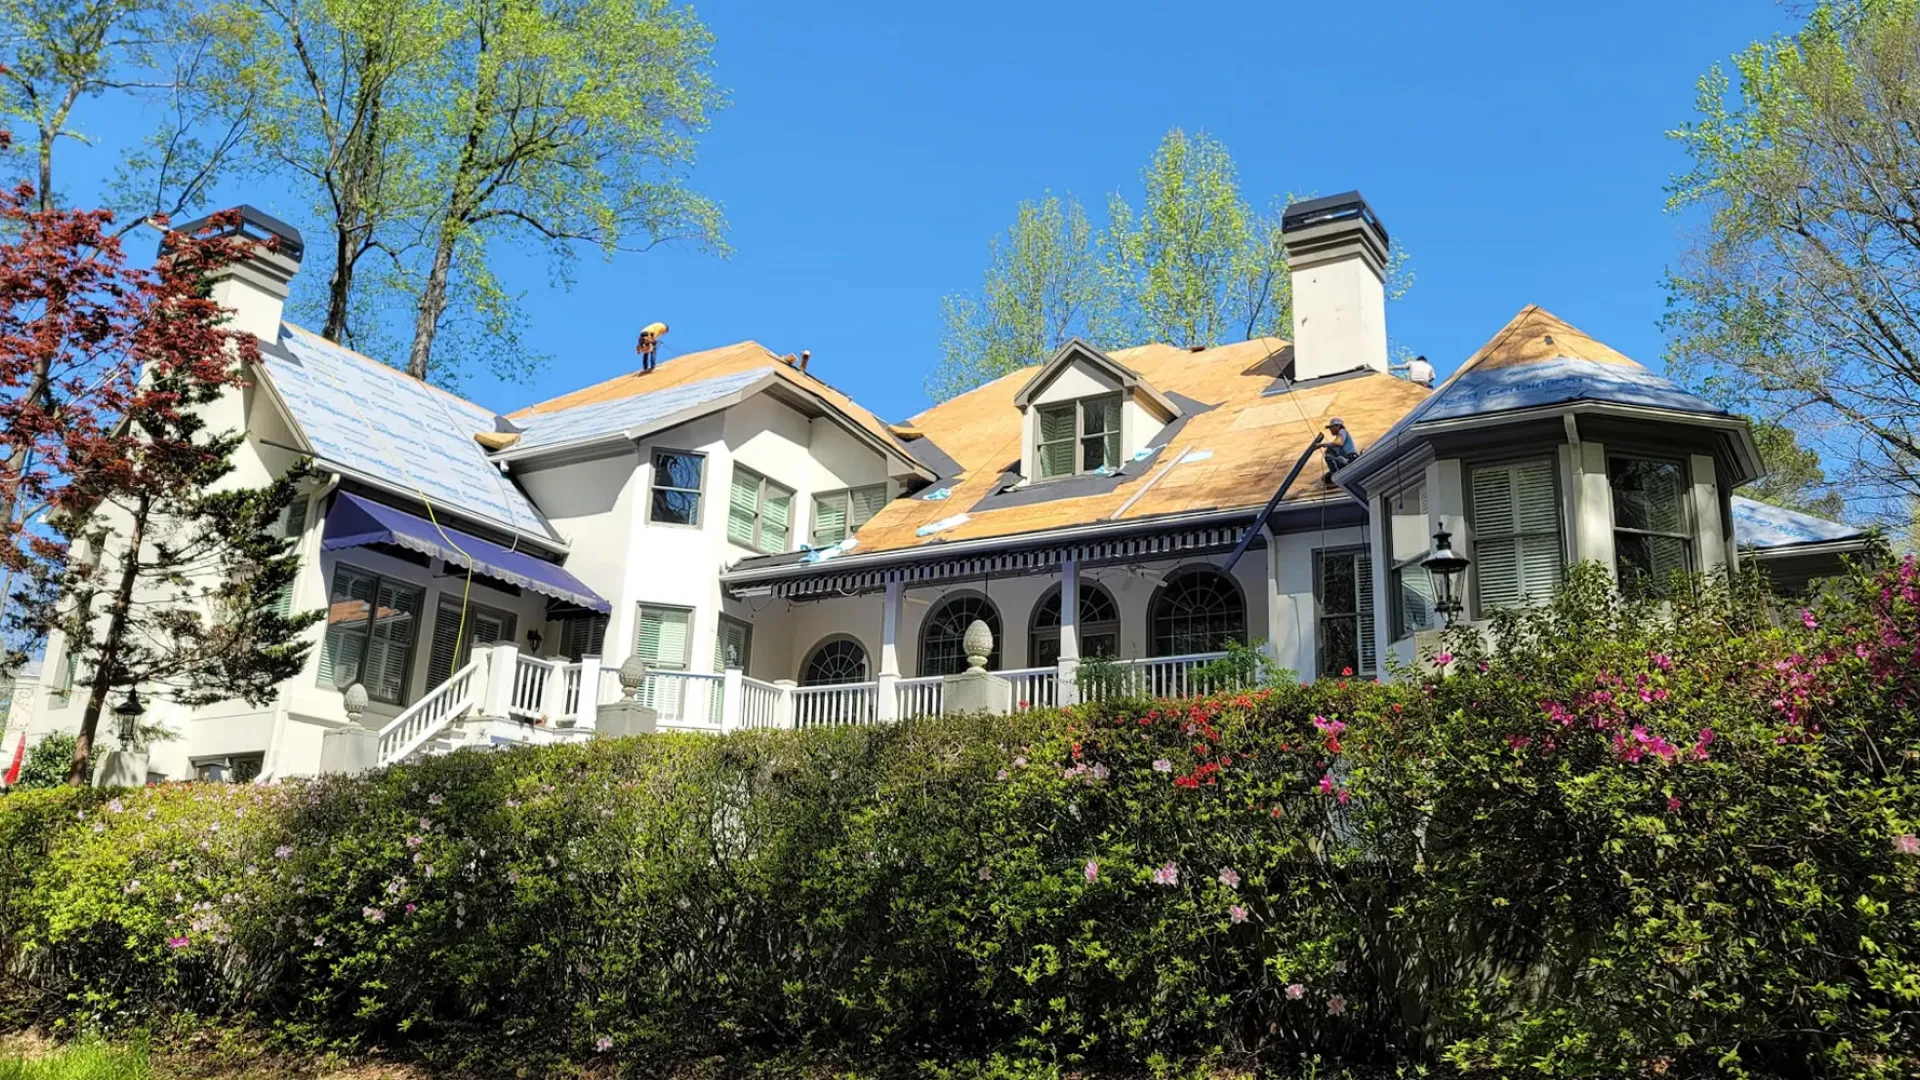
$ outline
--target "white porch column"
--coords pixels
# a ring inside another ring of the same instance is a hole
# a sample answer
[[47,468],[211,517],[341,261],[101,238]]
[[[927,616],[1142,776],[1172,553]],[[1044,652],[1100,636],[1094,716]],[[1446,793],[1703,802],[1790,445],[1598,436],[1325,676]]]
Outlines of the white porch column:
[[727,666],[724,671],[722,680],[721,729],[723,733],[739,730],[741,726],[742,711],[744,692],[744,673],[741,668],[734,666]]
[[1694,527],[1698,540],[1697,571],[1709,574],[1726,567],[1727,548],[1720,511],[1721,500],[1718,488],[1715,460],[1712,456],[1695,454],[1690,457]]
[[1076,679],[1081,653],[1078,626],[1078,560],[1069,554],[1061,560],[1061,572],[1059,654],[1057,659],[1056,692],[1059,706],[1065,706],[1078,703],[1080,699]]
[[504,718],[510,716],[514,680],[516,675],[518,651],[514,643],[494,645],[488,649],[489,657],[485,672],[485,685],[479,696],[480,707],[479,714],[487,717]]
[[588,656],[582,658],[580,662],[578,691],[576,700],[575,727],[586,730],[596,730],[599,689],[601,678],[601,661],[599,657]]
[[875,719],[879,722],[891,722],[898,719],[898,701],[897,684],[900,677],[897,639],[901,620],[904,595],[904,583],[897,579],[889,579],[886,584],[883,602],[881,646],[876,683]]

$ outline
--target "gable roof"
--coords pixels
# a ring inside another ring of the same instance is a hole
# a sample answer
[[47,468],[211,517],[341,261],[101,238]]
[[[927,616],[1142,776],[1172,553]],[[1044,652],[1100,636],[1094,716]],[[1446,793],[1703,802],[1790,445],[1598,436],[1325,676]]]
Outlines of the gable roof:
[[768,369],[749,369],[713,378],[670,386],[653,392],[588,403],[523,417],[517,424],[520,430],[519,438],[495,456],[509,459],[570,444],[593,442],[609,436],[632,437],[641,429],[693,412],[697,413],[734,399],[751,388],[777,377]]
[[[1022,458],[1023,417],[1014,400],[1041,367],[1017,371],[917,415],[910,424],[957,463],[958,472],[918,495],[893,500],[857,532],[857,555],[964,539],[1006,536],[1084,524],[1264,506],[1296,460],[1331,417],[1340,416],[1362,444],[1377,436],[1430,392],[1394,376],[1371,372],[1276,394],[1267,394],[1281,368],[1283,340],[1270,338],[1193,351],[1158,343],[1114,351],[1109,357],[1188,405],[1178,428],[1152,459],[1128,463],[1117,476],[1092,484],[1061,480],[1027,486],[1018,500],[995,496]],[[1347,501],[1346,494],[1318,483],[1318,469],[1308,469],[1289,494],[1288,505],[1321,500]],[[967,520],[921,536],[919,530],[963,513]]]
[[473,438],[477,432],[497,430],[501,423],[496,414],[294,325],[282,323],[277,350],[264,349],[259,370],[319,462],[398,488],[489,525],[559,544],[559,538],[524,493],[493,464]]
[[1062,346],[1050,360],[1037,368],[1032,376],[1014,396],[1014,406],[1023,411],[1029,408],[1034,397],[1040,393],[1062,373],[1076,363],[1084,363],[1104,373],[1127,392],[1142,394],[1159,407],[1167,418],[1175,418],[1181,415],[1180,408],[1134,370],[1076,337]]
[[[935,474],[882,421],[847,395],[817,377],[801,370],[752,340],[675,357],[659,363],[652,372],[633,371],[511,413],[507,419],[529,431],[541,425],[543,416],[593,405],[605,405],[650,396],[741,374],[769,375],[814,398],[931,480]],[[502,456],[512,457],[519,447],[510,447]],[[638,405],[640,412],[647,412],[653,406]],[[619,410],[611,409],[603,415],[615,415]]]

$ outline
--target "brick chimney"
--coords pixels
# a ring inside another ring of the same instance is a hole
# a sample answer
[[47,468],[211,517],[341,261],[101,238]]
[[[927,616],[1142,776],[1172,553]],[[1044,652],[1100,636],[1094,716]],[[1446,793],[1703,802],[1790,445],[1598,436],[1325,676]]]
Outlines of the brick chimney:
[[1283,213],[1282,233],[1292,279],[1294,379],[1300,381],[1367,369],[1388,372],[1384,279],[1390,241],[1385,228],[1357,190],[1294,204]]
[[[299,268],[304,248],[299,230],[253,207],[244,205],[234,208],[241,218],[237,225],[220,230],[212,235],[241,236],[256,241],[252,255],[225,268],[213,277],[210,297],[220,305],[233,310],[231,325],[269,343],[278,342],[283,306],[289,292],[288,281]],[[191,233],[203,229],[215,214],[178,226],[178,232]]]

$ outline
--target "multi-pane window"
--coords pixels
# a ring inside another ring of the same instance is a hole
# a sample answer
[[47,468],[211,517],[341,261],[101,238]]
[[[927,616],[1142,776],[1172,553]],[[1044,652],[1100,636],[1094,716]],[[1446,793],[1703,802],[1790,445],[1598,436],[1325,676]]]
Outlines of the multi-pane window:
[[1228,642],[1246,643],[1246,619],[1244,599],[1236,583],[1216,570],[1198,567],[1180,572],[1166,581],[1152,602],[1149,621],[1153,656],[1175,656],[1223,650]]
[[[634,653],[653,669],[684,671],[690,666],[691,628],[691,613],[688,609],[643,605],[638,608]],[[656,710],[662,719],[679,719],[702,707],[701,700],[689,701],[687,681],[681,678],[650,679],[642,684],[638,697],[641,704]],[[710,709],[714,701],[705,703]]]
[[652,455],[652,489],[650,507],[650,520],[655,523],[695,526],[700,525],[705,459],[701,454],[655,448]]
[[264,766],[264,753],[254,753],[215,758],[196,759],[193,763],[196,779],[202,782],[250,783],[258,777]]
[[1608,467],[1612,495],[1615,551],[1619,582],[1623,591],[1635,594],[1663,595],[1674,574],[1692,570],[1692,534],[1688,511],[1686,470],[1678,462],[1632,457],[1610,457]]
[[1068,403],[1037,407],[1038,438],[1036,452],[1040,479],[1117,469],[1120,463],[1121,399],[1118,395],[1105,395]]
[[1431,579],[1423,565],[1430,543],[1427,490],[1423,482],[1402,489],[1386,499],[1388,522],[1387,541],[1392,562],[1388,580],[1390,629],[1393,640],[1401,640],[1432,624],[1436,599]]
[[[297,544],[304,532],[307,524],[308,502],[305,496],[298,496],[283,512],[280,532],[283,537],[294,540]],[[291,616],[295,579],[279,590],[274,601],[275,612],[283,618]]]
[[923,634],[918,674],[922,676],[953,675],[968,670],[964,642],[965,630],[976,620],[984,621],[992,632],[993,643],[987,666],[991,670],[1001,669],[1002,625],[997,610],[985,597],[971,594],[960,594],[944,600],[930,612]]
[[1552,458],[1473,468],[1470,485],[1473,539],[1472,571],[1476,584],[1479,613],[1548,601],[1564,579],[1564,559],[1560,506]]
[[746,669],[749,665],[751,646],[751,626],[745,622],[723,615],[719,617],[715,643],[714,668],[715,672],[722,672],[730,668]]
[[1364,549],[1327,550],[1318,553],[1316,583],[1318,610],[1318,673],[1322,675],[1347,675],[1373,672],[1376,667],[1371,556]]
[[470,661],[473,648],[514,642],[515,616],[469,604],[464,608],[459,598],[443,596],[436,610],[429,660],[429,687],[437,686]]
[[[1077,627],[1082,657],[1113,657],[1118,655],[1119,618],[1117,606],[1108,591],[1091,581],[1082,580],[1079,584],[1078,617]],[[1029,663],[1034,666],[1056,666],[1060,657],[1062,598],[1057,585],[1036,608],[1031,621]]]
[[609,620],[607,616],[602,613],[570,617],[562,621],[559,655],[576,661],[587,656],[604,656],[604,639]]
[[371,701],[403,705],[424,592],[420,587],[345,565],[336,568],[329,601],[326,632],[322,645],[319,682],[324,688],[361,683]]
[[831,638],[815,647],[803,665],[801,684],[809,686],[831,685],[863,682],[868,680],[868,659],[863,646],[852,638]]
[[787,548],[794,492],[750,469],[735,465],[731,488],[727,536],[732,542],[764,553],[779,553]]
[[838,543],[857,530],[878,513],[887,501],[887,489],[884,483],[829,492],[814,496],[811,543],[817,548]]

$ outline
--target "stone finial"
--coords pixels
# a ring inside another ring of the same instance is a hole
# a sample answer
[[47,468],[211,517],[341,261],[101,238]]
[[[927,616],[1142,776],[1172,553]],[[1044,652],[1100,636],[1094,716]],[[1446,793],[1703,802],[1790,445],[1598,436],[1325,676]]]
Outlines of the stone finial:
[[976,619],[967,628],[963,637],[963,646],[969,666],[969,671],[984,671],[994,644],[991,628],[982,620]]
[[360,723],[362,717],[368,706],[369,698],[364,686],[356,681],[343,691],[343,707],[348,720],[356,724]]
[[619,667],[617,677],[628,698],[636,696],[648,674],[648,661],[636,652],[627,658]]

